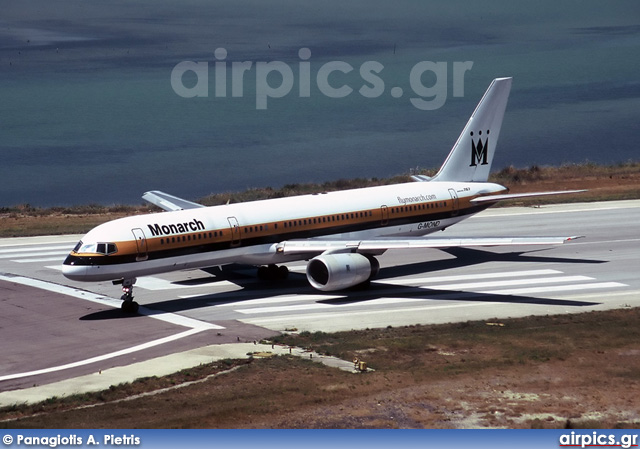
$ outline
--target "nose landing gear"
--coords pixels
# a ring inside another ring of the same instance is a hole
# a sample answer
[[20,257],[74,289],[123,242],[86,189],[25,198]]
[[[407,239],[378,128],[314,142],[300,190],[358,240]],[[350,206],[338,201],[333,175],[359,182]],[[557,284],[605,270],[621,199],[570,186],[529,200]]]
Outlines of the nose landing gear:
[[123,302],[121,306],[121,310],[126,313],[134,314],[138,312],[139,306],[137,302],[133,301],[133,286],[138,279],[135,278],[131,279],[124,279],[120,281],[113,281],[114,284],[121,284],[122,286],[123,296],[122,294],[121,298]]

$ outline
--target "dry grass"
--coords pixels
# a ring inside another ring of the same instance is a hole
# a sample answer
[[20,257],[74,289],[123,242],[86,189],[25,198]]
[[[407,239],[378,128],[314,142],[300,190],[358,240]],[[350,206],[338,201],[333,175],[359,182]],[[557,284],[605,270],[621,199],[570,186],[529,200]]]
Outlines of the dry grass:
[[68,208],[34,208],[28,205],[14,207],[0,209],[0,237],[19,237],[45,235],[78,234],[84,234],[94,227],[105,222],[128,216],[148,213],[155,209],[150,207],[116,206],[109,207],[99,206],[88,206]]
[[640,162],[628,162],[623,164],[605,166],[589,163],[564,165],[559,167],[542,167],[534,166],[524,169],[509,167],[491,175],[490,181],[505,185],[514,193],[536,192],[540,191],[588,189],[590,191],[576,195],[565,195],[515,202],[505,202],[500,205],[507,205],[520,204],[524,205],[575,202],[586,202],[616,200],[636,199],[640,198]]
[[[23,416],[20,420],[1,423],[10,428],[183,428],[451,428],[474,427],[550,428],[569,427],[609,428],[620,427],[637,428],[640,423],[637,406],[640,395],[640,308],[571,315],[502,320],[499,326],[481,322],[380,329],[334,334],[319,333],[283,336],[281,341],[332,353],[347,359],[358,356],[377,371],[371,373],[354,375],[305,360],[288,357],[255,360],[230,373],[187,387],[125,402],[112,402],[127,394],[160,387],[206,375],[225,368],[219,364],[200,367],[196,372],[120,386],[104,393],[67,400],[51,400],[33,407],[15,407],[0,413],[0,419]],[[75,409],[88,403],[103,404],[95,407]]]

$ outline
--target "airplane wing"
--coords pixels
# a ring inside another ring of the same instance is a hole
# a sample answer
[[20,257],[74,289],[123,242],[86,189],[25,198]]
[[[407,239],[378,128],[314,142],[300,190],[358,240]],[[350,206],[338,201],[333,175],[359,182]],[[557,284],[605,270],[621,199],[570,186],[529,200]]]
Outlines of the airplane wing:
[[556,245],[580,238],[583,236],[573,236],[569,237],[497,237],[461,238],[416,238],[394,239],[356,240],[292,240],[279,243],[276,247],[276,251],[283,254],[320,254],[326,252],[342,252],[346,251],[364,253],[380,254],[387,250],[394,249],[442,248],[463,247],[515,246],[526,245]]
[[159,191],[150,191],[145,193],[142,197],[144,200],[161,208],[167,211],[174,211],[188,209],[201,208],[206,206],[185,200],[169,194]]
[[515,194],[504,194],[483,196],[475,198],[470,200],[470,202],[475,204],[487,202],[495,202],[505,200],[525,198],[539,196],[544,196],[565,194],[580,193],[587,191],[585,190],[570,190],[568,191],[562,191],[540,192],[525,193]]

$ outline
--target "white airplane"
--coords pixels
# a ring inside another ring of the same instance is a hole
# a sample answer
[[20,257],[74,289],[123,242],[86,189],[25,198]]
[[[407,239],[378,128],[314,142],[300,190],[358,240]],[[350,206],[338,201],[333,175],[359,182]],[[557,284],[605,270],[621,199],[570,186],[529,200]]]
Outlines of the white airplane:
[[366,283],[378,273],[379,265],[375,257],[390,249],[468,247],[505,245],[560,244],[577,237],[424,238],[428,234],[443,230],[485,209],[501,200],[533,196],[579,192],[575,191],[511,194],[503,186],[487,182],[512,82],[512,78],[500,78],[493,81],[476,108],[440,170],[433,178],[414,176],[414,182],[235,204],[207,207],[157,191],[147,192],[142,198],[168,211],[118,219],[98,226],[85,235],[64,261],[63,275],[72,280],[92,282],[112,280],[116,284],[122,284],[122,310],[135,313],[139,306],[133,299],[133,287],[137,277],[185,269],[204,269],[234,263],[257,265],[260,278],[286,278],[288,269],[277,264],[299,260],[308,260],[306,275],[311,286],[322,291],[340,290]]

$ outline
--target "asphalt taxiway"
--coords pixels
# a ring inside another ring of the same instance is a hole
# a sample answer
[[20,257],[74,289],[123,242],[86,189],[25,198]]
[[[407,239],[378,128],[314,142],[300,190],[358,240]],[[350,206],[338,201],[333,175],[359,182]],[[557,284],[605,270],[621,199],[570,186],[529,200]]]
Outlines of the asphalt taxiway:
[[[15,390],[124,367],[205,347],[258,340],[282,331],[331,331],[590,311],[640,306],[640,201],[543,206],[539,208],[490,209],[433,237],[556,236],[585,236],[560,246],[533,246],[472,249],[389,251],[379,258],[382,269],[369,290],[323,293],[312,289],[306,281],[303,262],[290,264],[291,277],[282,283],[268,283],[257,280],[253,271],[240,269],[216,276],[200,271],[186,271],[138,279],[134,296],[141,305],[141,316],[126,316],[119,311],[119,287],[108,282],[92,284],[70,282],[61,275],[61,260],[82,236],[56,236],[30,238],[0,239],[0,339],[2,346],[0,361],[0,391]],[[140,376],[133,370],[121,376],[124,382]]]

